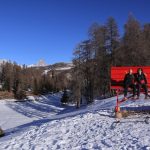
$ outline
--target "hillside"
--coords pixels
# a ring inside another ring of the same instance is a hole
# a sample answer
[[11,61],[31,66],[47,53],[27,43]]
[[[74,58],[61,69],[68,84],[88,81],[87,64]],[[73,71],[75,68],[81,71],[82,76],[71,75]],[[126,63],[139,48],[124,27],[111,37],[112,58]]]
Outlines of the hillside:
[[[60,62],[52,64],[46,64],[44,60],[42,60],[42,59],[38,61],[37,64],[28,65],[27,67],[29,68],[33,67],[31,68],[40,69],[44,71],[42,72],[48,73],[50,71],[54,70],[59,72],[69,70],[73,68],[73,64],[70,62],[71,63]],[[5,59],[0,59],[0,66],[4,63],[9,62],[14,63],[10,61]],[[20,66],[22,66],[21,64]]]
[[33,68],[41,70],[43,72],[42,75],[45,75],[50,74],[50,76],[57,75],[59,74],[68,78],[69,79],[71,79],[71,71],[73,67],[73,64],[72,63],[68,63],[60,62],[61,63],[56,63],[52,65],[43,66],[39,66],[33,67]]
[[[0,149],[20,149],[24,150],[37,149],[45,149],[43,150],[52,149],[67,149],[71,150],[92,149],[102,150],[111,149],[118,150],[132,149],[139,150],[137,149],[150,150],[150,128],[149,124],[145,123],[145,118],[150,117],[149,114],[137,114],[133,115],[121,120],[122,121],[118,124],[115,123],[114,112],[114,107],[116,102],[115,98],[111,98],[102,100],[96,100],[94,104],[84,107],[77,111],[73,105],[67,106],[60,106],[60,100],[61,94],[59,93],[57,94],[38,97],[36,101],[31,101],[22,103],[18,102],[18,103],[11,101],[0,101],[0,108],[1,106],[0,114],[0,126],[6,131],[6,136],[0,139]],[[150,108],[150,100],[145,100],[143,95],[140,100],[134,101],[129,100],[122,105],[123,108],[132,109],[146,108]],[[6,115],[5,119],[3,116]]]
[[[73,65],[72,63],[57,63],[52,65],[42,66],[26,67],[25,65],[21,66],[14,63],[8,62],[10,63],[0,64],[0,89],[4,92],[0,92],[0,95],[1,99],[5,99],[9,98],[7,94],[3,94],[3,93],[7,91],[14,94],[15,98],[20,98],[16,96],[19,95],[24,95],[35,94],[35,95],[48,92],[55,91],[61,91],[65,89],[66,88],[71,88],[72,71]],[[13,98],[13,94],[12,96],[10,98]],[[13,90],[15,89],[16,91]]]
[[49,72],[54,71],[58,73],[65,72],[71,72],[69,71],[73,68],[73,64],[71,63],[65,63],[61,62],[63,63],[58,63],[51,65],[50,65],[40,68],[43,69],[44,73],[48,73]]
[[73,64],[71,63],[58,62],[60,63],[56,63],[51,65],[37,65],[39,64],[35,65],[31,65],[27,66],[30,67],[38,69],[51,70],[67,70],[72,68],[73,66]]

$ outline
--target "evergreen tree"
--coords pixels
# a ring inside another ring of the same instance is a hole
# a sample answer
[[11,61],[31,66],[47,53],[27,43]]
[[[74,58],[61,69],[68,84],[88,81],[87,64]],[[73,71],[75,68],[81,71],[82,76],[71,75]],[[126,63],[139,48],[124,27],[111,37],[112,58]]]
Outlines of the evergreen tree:
[[143,52],[145,56],[143,62],[144,60],[145,65],[146,65],[150,66],[150,41],[149,43],[150,39],[150,22],[149,24],[145,24],[143,29],[142,36],[142,52]]
[[110,65],[116,66],[116,61],[115,63],[116,57],[115,59],[117,49],[119,46],[119,36],[118,27],[116,22],[114,18],[113,17],[109,17],[106,24],[107,33],[106,44],[107,51],[110,55]]
[[122,47],[123,49],[122,54],[124,57],[124,65],[136,66],[140,65],[144,65],[143,60],[143,59],[145,56],[145,55],[142,50],[141,39],[141,34],[142,32],[140,23],[133,17],[134,16],[130,14],[127,22],[125,25],[125,32],[123,38],[123,47]]

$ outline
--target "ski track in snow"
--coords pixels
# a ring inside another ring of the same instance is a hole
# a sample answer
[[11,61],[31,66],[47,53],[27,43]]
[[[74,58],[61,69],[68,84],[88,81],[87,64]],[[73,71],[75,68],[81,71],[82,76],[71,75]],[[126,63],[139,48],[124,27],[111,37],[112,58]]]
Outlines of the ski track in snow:
[[[130,116],[126,118],[121,120],[121,122],[116,124],[115,121],[113,110],[116,103],[115,98],[111,98],[99,101],[100,100],[95,101],[94,104],[88,106],[83,108],[76,111],[73,106],[69,106],[65,107],[60,105],[59,101],[60,99],[60,95],[51,95],[47,96],[42,96],[39,101],[33,102],[29,102],[19,103],[0,101],[4,116],[4,110],[8,118],[3,119],[0,113],[0,125],[2,126],[8,124],[6,128],[6,136],[0,139],[0,150],[54,150],[58,149],[63,150],[109,150],[150,150],[150,125],[145,123],[146,114],[136,115]],[[121,107],[132,108],[137,108],[145,106],[150,106],[150,100],[144,100],[142,97],[141,100],[137,100],[136,102],[130,101],[125,102]],[[15,121],[18,116],[20,117],[19,123]],[[14,119],[8,120],[14,115]],[[9,113],[12,111],[12,115]],[[13,122],[13,125],[10,123]],[[7,115],[7,111],[9,112]]]

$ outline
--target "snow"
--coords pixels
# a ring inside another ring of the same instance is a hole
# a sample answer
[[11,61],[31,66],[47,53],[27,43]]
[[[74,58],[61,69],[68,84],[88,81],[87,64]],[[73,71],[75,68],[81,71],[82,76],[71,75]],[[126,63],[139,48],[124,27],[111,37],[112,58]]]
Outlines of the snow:
[[31,67],[44,67],[48,65],[46,64],[45,60],[41,59],[35,64],[33,64],[26,66],[30,68]]
[[2,129],[7,130],[7,129],[15,127],[21,124],[28,123],[26,122],[30,122],[33,121],[29,118],[23,115],[22,115],[11,109],[7,106],[9,103],[13,103],[15,102],[5,101],[0,101],[0,127],[1,125]]
[[[74,67],[58,67],[54,69],[57,71],[64,71],[72,69]],[[49,74],[47,73],[53,69],[46,69],[45,71],[44,69],[43,75]]]
[[36,67],[36,64],[32,64],[27,66],[29,68],[33,67]]
[[44,70],[43,75],[47,75],[50,70],[51,69],[46,69],[48,70]]
[[[77,150],[118,150],[150,150],[150,125],[145,123],[145,118],[150,114],[136,114],[123,119],[116,125],[114,115],[114,108],[116,103],[116,99],[115,97],[102,100],[97,100],[92,104],[86,107],[85,106],[80,109],[76,110],[74,106],[70,105],[66,106],[61,106],[60,101],[61,93],[44,96],[37,97],[33,99],[35,100],[24,102],[16,102],[9,100],[4,100],[0,101],[0,126],[5,130],[6,136],[0,138],[0,150],[8,149],[9,150],[54,150],[58,149]],[[134,100],[128,100],[120,106],[124,109],[132,110],[145,109],[145,108],[150,110],[150,100],[144,100],[144,95],[141,95],[140,100],[132,101]]]
[[59,71],[63,70],[61,71],[68,70],[72,69],[72,67],[71,67],[59,67],[54,70],[61,70]]
[[37,100],[36,99],[35,96],[27,96],[27,99],[33,101]]

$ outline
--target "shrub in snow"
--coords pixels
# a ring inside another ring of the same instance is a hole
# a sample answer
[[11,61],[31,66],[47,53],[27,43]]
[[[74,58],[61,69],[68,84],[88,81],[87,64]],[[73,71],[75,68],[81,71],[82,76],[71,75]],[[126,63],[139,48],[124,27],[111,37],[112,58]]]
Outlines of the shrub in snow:
[[15,98],[20,100],[21,99],[25,99],[26,98],[26,94],[25,91],[21,90],[17,91],[15,94]]
[[131,112],[127,111],[128,110],[123,110],[122,113],[122,117],[124,118],[130,116],[128,115],[132,115]]
[[64,103],[68,103],[69,99],[69,97],[67,91],[65,90],[63,95],[61,99],[61,103],[66,104]]
[[119,119],[128,117],[129,116],[134,114],[134,112],[125,110],[123,110],[121,111],[115,112],[115,117]]
[[4,132],[1,128],[0,126],[0,137],[4,136]]

